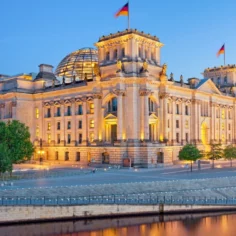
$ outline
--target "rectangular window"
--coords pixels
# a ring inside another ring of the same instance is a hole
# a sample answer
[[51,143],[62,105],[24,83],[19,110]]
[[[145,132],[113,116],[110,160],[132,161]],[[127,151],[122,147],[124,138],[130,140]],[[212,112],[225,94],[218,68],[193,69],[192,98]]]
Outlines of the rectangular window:
[[90,142],[93,142],[94,140],[94,133],[92,131],[90,134]]
[[142,52],[142,50],[140,46],[139,45],[138,52],[140,59],[142,55],[141,50]]
[[170,103],[167,103],[167,111],[169,115],[170,113]]
[[78,107],[78,115],[83,115],[83,106],[80,104]]
[[79,120],[78,127],[80,129],[82,129],[82,120]]
[[76,152],[76,161],[79,162],[80,160],[80,152]]
[[94,103],[90,103],[90,114],[94,114]]
[[90,128],[94,128],[94,120],[90,120]]
[[189,115],[188,112],[188,106],[186,104],[185,109],[185,115]]
[[60,138],[60,134],[57,134],[57,144],[60,144],[61,139]]
[[68,106],[67,109],[67,116],[71,116],[71,106]]
[[65,161],[69,161],[69,152],[65,152]]
[[231,130],[231,126],[232,125],[228,124],[228,129]]
[[47,116],[48,118],[51,117],[51,108],[47,108]]
[[168,128],[170,128],[170,123],[168,118]]
[[36,137],[39,138],[39,125],[37,125],[36,128]]
[[123,53],[121,53],[122,55],[121,54],[122,58],[125,57],[125,48],[122,48],[121,52]]
[[118,52],[116,48],[114,51],[113,59],[117,60],[116,59],[118,58]]
[[67,129],[71,129],[71,122],[69,120],[67,124]]
[[179,120],[176,120],[176,128],[179,128]]
[[78,143],[81,144],[82,142],[82,133],[79,133],[78,139]]
[[176,142],[179,143],[179,133],[176,133]]
[[176,104],[176,114],[179,114],[179,104]]
[[229,134],[229,140],[231,143],[231,134]]
[[108,50],[106,53],[106,60],[110,60],[110,52]]
[[67,143],[70,144],[71,142],[71,134],[68,134],[67,137]]
[[231,119],[231,113],[232,112],[228,111],[228,118]]
[[60,130],[60,122],[57,122],[57,130]]
[[185,136],[186,142],[189,142],[188,134],[187,132]]
[[59,160],[59,152],[57,150],[55,153],[55,159],[56,161]]
[[51,142],[51,134],[48,134],[48,139],[47,137],[48,141],[48,144],[52,143]]
[[51,125],[50,121],[47,125],[47,130],[50,131],[51,129]]
[[60,107],[57,107],[57,117],[60,117],[61,115],[61,111]]
[[35,114],[37,120],[39,117],[39,108],[35,108]]

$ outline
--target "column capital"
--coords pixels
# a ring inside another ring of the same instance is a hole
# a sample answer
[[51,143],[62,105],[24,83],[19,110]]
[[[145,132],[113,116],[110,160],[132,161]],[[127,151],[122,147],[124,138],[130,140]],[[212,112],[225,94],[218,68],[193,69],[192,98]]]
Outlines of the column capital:
[[117,89],[118,90],[114,90],[113,93],[118,96],[125,96],[125,90]]
[[102,94],[100,93],[95,93],[91,96],[93,96],[93,99],[101,99],[102,98]]
[[147,96],[151,94],[151,90],[145,89],[140,89],[139,93],[141,97],[142,96]]
[[0,108],[5,108],[5,103],[1,103],[0,106]]
[[[160,93],[159,97],[162,98],[169,98],[170,96],[170,94],[165,92],[161,93]],[[173,96],[172,98],[174,98]]]

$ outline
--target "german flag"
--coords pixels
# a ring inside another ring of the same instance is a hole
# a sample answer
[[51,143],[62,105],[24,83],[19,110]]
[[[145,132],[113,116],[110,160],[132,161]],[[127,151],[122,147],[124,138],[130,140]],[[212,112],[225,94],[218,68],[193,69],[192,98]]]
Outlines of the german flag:
[[128,16],[129,14],[129,3],[125,4],[115,15],[115,17],[124,16]]
[[225,53],[225,43],[220,49],[217,54],[217,57],[221,56],[220,55]]

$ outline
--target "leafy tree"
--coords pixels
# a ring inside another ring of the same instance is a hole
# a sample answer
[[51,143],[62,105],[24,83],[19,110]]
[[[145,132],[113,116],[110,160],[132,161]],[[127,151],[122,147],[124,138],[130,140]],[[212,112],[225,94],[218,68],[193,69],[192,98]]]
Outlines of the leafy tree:
[[224,157],[229,160],[230,160],[230,164],[231,162],[230,166],[232,167],[232,159],[236,159],[236,147],[235,147],[232,145],[228,145],[224,150]]
[[[7,170],[11,172],[13,164],[20,163],[30,159],[34,151],[34,149],[33,145],[30,140],[30,135],[28,127],[24,126],[26,125],[18,121],[14,120],[11,122],[7,122],[7,124],[0,122],[0,142],[2,146],[3,147],[1,147],[3,151],[1,156],[0,156],[2,163],[2,165],[6,165]],[[11,163],[11,167],[9,167],[9,162]],[[4,170],[4,168],[1,169]]]
[[223,157],[223,151],[221,145],[222,144],[217,144],[211,143],[210,145],[210,149],[212,149],[208,152],[207,153],[207,158],[211,160],[212,160],[212,168],[214,168],[214,160],[215,160],[219,159]]
[[197,159],[201,158],[201,154],[199,150],[198,150],[196,146],[189,144],[188,144],[183,147],[183,148],[179,153],[179,159],[182,160],[187,160],[191,162],[191,173],[192,171],[192,162],[197,160]]
[[11,161],[9,157],[10,155],[9,156],[10,151],[8,150],[7,146],[2,143],[0,143],[0,176],[4,173],[8,171],[12,172],[12,165]]

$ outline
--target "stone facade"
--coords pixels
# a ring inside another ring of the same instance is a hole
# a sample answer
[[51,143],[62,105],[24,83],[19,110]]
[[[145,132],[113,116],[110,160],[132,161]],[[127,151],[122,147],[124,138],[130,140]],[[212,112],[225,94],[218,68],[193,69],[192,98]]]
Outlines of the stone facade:
[[204,79],[190,78],[187,83],[183,81],[182,75],[179,81],[175,81],[172,73],[168,79],[166,72],[166,65],[160,65],[160,51],[163,45],[157,38],[136,30],[126,30],[126,31],[101,37],[96,44],[98,51],[98,61],[94,68],[94,77],[83,80],[70,79],[69,81],[64,78],[60,81],[53,75],[52,66],[44,64],[40,65],[40,71],[36,78],[31,75],[6,76],[0,79],[0,119],[4,121],[15,119],[25,123],[30,128],[31,138],[36,147],[36,152],[33,158],[37,160],[41,158],[54,161],[64,161],[79,162],[83,164],[90,162],[102,164],[123,164],[125,160],[131,161],[133,165],[154,166],[158,163],[171,163],[178,159],[179,150],[187,143],[194,143],[201,149],[207,149],[210,142],[220,142],[224,145],[235,143],[236,115],[235,99],[236,65],[213,68],[209,68],[204,71]]

